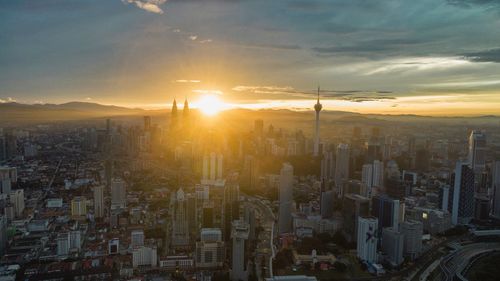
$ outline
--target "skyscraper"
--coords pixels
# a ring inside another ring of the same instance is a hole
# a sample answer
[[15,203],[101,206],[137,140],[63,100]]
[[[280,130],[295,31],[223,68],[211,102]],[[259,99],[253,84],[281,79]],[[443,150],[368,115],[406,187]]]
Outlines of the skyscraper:
[[478,131],[472,131],[469,137],[469,142],[468,161],[475,173],[482,172],[485,168],[486,146],[486,135]]
[[320,89],[318,86],[318,91],[317,102],[314,106],[315,112],[316,113],[315,126],[314,146],[313,156],[317,156],[319,155],[320,137],[320,111],[322,110],[322,106],[320,102]]
[[234,173],[227,178],[224,188],[224,210],[223,208],[224,216],[224,231],[225,241],[229,240],[231,232],[232,224],[233,221],[239,219],[239,195],[238,174]]
[[189,245],[189,236],[188,219],[187,214],[188,212],[187,207],[187,203],[184,192],[182,188],[177,191],[176,195],[172,199],[171,205],[172,215],[172,244],[175,246],[185,246]]
[[357,226],[358,230],[357,237],[357,256],[362,260],[371,263],[377,263],[377,242],[378,224],[378,220],[373,217],[359,217]]
[[400,217],[400,208],[402,208],[399,200],[393,199],[385,195],[377,195],[372,198],[372,207],[371,214],[378,219],[380,229],[388,227],[393,227],[397,232],[399,223],[403,220]]
[[493,169],[493,178],[492,182],[493,190],[493,198],[492,215],[496,218],[500,219],[500,161],[496,161],[494,164]]
[[126,200],[127,196],[125,183],[123,180],[119,179],[114,179],[111,184],[111,208],[114,209],[125,208],[126,206]]
[[149,131],[151,128],[151,116],[144,116],[144,131]]
[[473,218],[474,210],[474,173],[470,166],[466,163],[459,161],[456,164],[455,171],[451,178],[450,186],[452,186],[451,196],[452,202],[451,206],[452,222],[453,225],[462,224],[467,224]]
[[323,157],[321,161],[321,180],[325,182],[327,182],[334,179],[335,171],[335,163],[333,153],[332,151],[324,151],[323,153]]
[[403,261],[404,239],[404,235],[400,232],[393,228],[383,228],[382,235],[382,241],[381,245],[382,251],[387,255],[387,260],[392,266],[396,267],[400,265]]
[[367,197],[370,198],[371,198],[371,192],[373,185],[373,164],[364,164],[362,167],[362,180],[361,180],[364,185],[366,189],[366,190],[362,195]]
[[357,235],[358,217],[364,217],[369,215],[369,199],[360,195],[356,194],[346,194],[343,199],[343,210],[342,212],[344,220],[343,225],[343,229],[349,241],[355,241]]
[[279,219],[278,223],[279,227],[279,233],[287,233],[291,232],[292,223],[292,219],[291,215],[293,203],[293,166],[288,163],[284,163],[282,168],[280,172],[279,187]]
[[248,257],[247,242],[249,235],[249,225],[243,221],[238,220],[233,222],[232,227],[232,253],[231,276],[231,280],[236,281],[246,281],[248,278],[248,273],[247,269]]
[[178,122],[178,111],[176,99],[174,99],[173,102],[171,112],[170,129],[170,130],[174,130],[177,126]]
[[203,155],[202,172],[202,184],[214,184],[216,180],[222,180],[223,174],[223,155],[212,152],[212,153]]
[[349,159],[350,155],[349,146],[350,145],[341,143],[337,148],[336,160],[335,171],[335,183],[340,197],[343,195],[343,182],[349,178]]
[[102,218],[104,215],[104,186],[100,185],[99,186],[95,186],[93,190],[94,198],[94,214],[96,218]]
[[24,190],[22,189],[18,189],[13,191],[10,193],[10,203],[13,205],[16,218],[21,216],[23,212],[25,207]]
[[413,260],[419,256],[422,250],[422,244],[423,226],[422,222],[413,220],[409,220],[404,222],[400,226],[400,230],[404,237],[404,255],[408,257]]

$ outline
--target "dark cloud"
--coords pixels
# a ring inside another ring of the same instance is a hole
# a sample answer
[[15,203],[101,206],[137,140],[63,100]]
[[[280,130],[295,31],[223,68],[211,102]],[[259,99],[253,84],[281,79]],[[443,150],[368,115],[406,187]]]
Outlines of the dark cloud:
[[500,63],[500,48],[496,48],[498,49],[492,49],[483,51],[467,53],[462,55],[464,58],[470,61],[477,62],[489,62]]
[[478,5],[484,6],[488,6],[492,7],[495,6],[499,6],[500,8],[500,1],[496,0],[447,0],[448,3],[454,5],[462,7],[472,7]]
[[[337,90],[321,89],[320,94],[322,99],[342,100],[355,102],[376,101],[396,99],[392,96],[393,92],[381,90],[379,91],[353,90]],[[270,86],[235,86],[233,91],[251,94],[281,96],[285,96],[289,98],[315,98],[317,94],[317,90],[299,90],[289,86],[284,87]]]
[[332,55],[343,54],[350,55],[348,54],[361,55],[370,55],[376,53],[398,53],[402,51],[405,47],[412,46],[422,43],[419,39],[408,39],[404,38],[402,39],[380,39],[367,41],[363,41],[356,44],[343,46],[317,47],[312,48],[313,51],[320,55]]

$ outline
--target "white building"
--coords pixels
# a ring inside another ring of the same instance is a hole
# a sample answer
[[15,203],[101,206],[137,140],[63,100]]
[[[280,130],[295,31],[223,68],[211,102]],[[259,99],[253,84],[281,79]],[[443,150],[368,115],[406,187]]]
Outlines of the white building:
[[10,203],[13,205],[16,217],[20,217],[24,211],[25,205],[24,190],[22,189],[18,189],[13,191],[10,193]]
[[126,186],[124,181],[120,179],[114,179],[111,184],[111,206],[113,209],[124,208],[126,207],[127,194],[126,191]]
[[242,221],[234,221],[232,225],[232,230],[231,234],[232,240],[232,259],[231,276],[231,280],[236,281],[245,281],[248,279],[247,262],[247,254],[246,241],[248,240],[249,232],[249,225]]
[[201,237],[200,241],[222,241],[222,231],[218,228],[202,228],[200,237]]
[[60,257],[65,257],[69,254],[70,246],[70,238],[69,233],[59,233],[56,239],[57,247],[57,255]]
[[377,263],[377,243],[378,223],[378,219],[373,217],[359,217],[358,220],[357,243],[357,255],[360,259],[370,263]]
[[280,172],[279,187],[279,218],[278,222],[279,228],[279,233],[290,233],[292,229],[292,217],[291,215],[293,207],[293,166],[288,163],[284,163],[282,168]]
[[469,142],[468,161],[475,172],[480,172],[485,169],[486,151],[486,135],[478,131],[472,131],[469,137]]
[[344,180],[349,180],[349,166],[350,150],[348,144],[340,143],[337,148],[336,160],[335,175],[335,183],[338,189],[339,196],[342,197],[343,195],[343,184]]
[[156,267],[158,264],[157,248],[155,246],[149,247],[144,246],[140,246],[133,249],[132,253],[133,267],[135,268],[141,266],[147,266]]

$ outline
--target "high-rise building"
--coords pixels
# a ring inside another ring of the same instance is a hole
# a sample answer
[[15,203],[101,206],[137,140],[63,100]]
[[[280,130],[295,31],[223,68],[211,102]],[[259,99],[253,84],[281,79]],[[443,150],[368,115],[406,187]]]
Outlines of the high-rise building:
[[203,155],[202,176],[202,184],[214,184],[218,180],[222,180],[223,174],[223,155],[212,152],[212,153]]
[[496,161],[494,164],[493,171],[493,178],[492,182],[493,192],[493,200],[492,213],[493,217],[500,219],[500,161]]
[[125,182],[121,179],[114,179],[111,184],[111,208],[115,209],[124,208],[126,207],[127,199],[126,187]]
[[145,235],[143,230],[132,230],[131,235],[131,247],[133,248],[137,247],[144,246]]
[[10,192],[10,202],[13,206],[14,208],[14,212],[16,217],[20,217],[21,216],[23,212],[25,207],[24,190],[22,189],[18,189]]
[[263,120],[261,119],[256,119],[254,122],[254,132],[257,137],[261,137],[263,136],[264,124]]
[[6,246],[7,246],[7,223],[7,217],[4,215],[0,215],[0,255],[4,256]]
[[373,164],[364,164],[362,167],[362,178],[361,180],[365,188],[364,192],[362,192],[362,195],[366,197],[371,198],[371,194],[373,185]]
[[99,186],[95,186],[93,189],[94,201],[94,214],[96,218],[100,218],[104,217],[104,186],[100,185]]
[[338,189],[339,196],[342,197],[343,195],[343,190],[342,186],[344,181],[349,179],[349,159],[350,157],[349,144],[338,144],[336,157],[335,174],[335,183]]
[[56,239],[57,247],[57,255],[60,257],[64,257],[68,255],[69,254],[70,246],[70,240],[69,233],[59,233]]
[[377,263],[377,244],[378,222],[376,218],[370,217],[358,217],[358,222],[357,226],[358,230],[357,237],[357,257],[364,261],[371,263]]
[[280,172],[279,187],[279,218],[278,222],[279,228],[279,233],[290,233],[292,229],[292,218],[291,216],[293,204],[293,166],[288,163],[284,163],[282,168]]
[[373,187],[381,188],[383,187],[384,177],[383,178],[384,173],[384,169],[383,162],[379,161],[380,160],[376,160],[372,163],[364,164],[362,167],[362,181],[366,189],[363,195],[369,198],[373,195],[372,192]]
[[386,256],[387,261],[394,267],[401,265],[403,261],[404,237],[402,233],[395,229],[391,227],[392,228],[383,228],[382,235],[382,240],[381,247],[382,251]]
[[132,264],[134,268],[136,268],[140,266],[147,266],[156,267],[158,263],[158,257],[157,250],[156,246],[139,246],[132,249]]
[[232,222],[239,219],[240,215],[239,214],[239,193],[238,174],[233,172],[226,180],[224,188],[224,210],[223,208],[224,216],[224,229],[225,241],[229,241],[232,227]]
[[246,281],[248,278],[248,273],[247,269],[248,257],[247,243],[249,235],[249,225],[243,221],[238,220],[233,222],[232,227],[232,253],[231,276],[231,280],[236,281]]
[[349,241],[355,241],[357,235],[358,217],[364,217],[369,215],[369,199],[363,196],[356,194],[346,194],[343,199],[343,208],[342,212],[344,220],[343,223],[343,229]]
[[481,172],[485,169],[486,153],[486,135],[481,132],[477,131],[472,131],[469,137],[469,142],[468,161],[475,173]]
[[401,204],[399,200],[391,198],[385,195],[377,195],[372,198],[372,205],[371,214],[378,219],[380,229],[389,227],[394,228],[397,232],[399,224],[404,219],[400,217],[402,207],[404,210],[404,204]]
[[400,231],[403,235],[404,239],[404,249],[403,251],[404,255],[408,257],[413,260],[419,256],[422,251],[422,244],[423,226],[422,222],[413,220],[408,220],[400,224]]
[[144,116],[144,131],[150,131],[151,127],[151,116]]
[[467,224],[473,218],[474,212],[474,173],[470,166],[466,163],[458,161],[456,165],[455,171],[451,178],[450,183],[452,187],[451,194],[451,205],[452,223],[453,225],[462,224]]
[[188,225],[190,233],[191,234],[195,234],[198,230],[199,225],[198,220],[198,206],[197,201],[196,194],[192,193],[188,193],[187,195],[186,193],[187,214]]
[[317,157],[319,155],[320,147],[320,111],[322,110],[322,106],[320,102],[320,89],[318,86],[318,91],[317,102],[314,106],[316,119],[315,117],[315,126],[314,145],[313,156]]
[[202,229],[201,236],[201,241],[196,242],[195,258],[196,262],[196,266],[198,269],[213,268],[221,268],[224,263],[224,256],[225,251],[224,247],[224,243],[222,240],[222,234],[220,229]]
[[335,173],[335,163],[334,156],[332,151],[324,151],[323,153],[323,157],[321,161],[321,180],[324,182],[328,182],[334,179]]
[[170,130],[172,131],[176,129],[178,124],[178,111],[176,99],[174,99],[172,105],[170,119]]
[[71,202],[71,215],[74,217],[79,217],[86,216],[87,214],[87,201],[85,197],[81,196],[76,196],[78,197],[74,197]]
[[329,218],[333,216],[334,209],[333,207],[335,194],[334,191],[330,190],[326,190],[326,191],[321,192],[320,212],[322,217],[325,218]]
[[181,187],[177,192],[175,197],[172,197],[171,207],[172,221],[172,245],[175,246],[180,247],[189,245],[189,230],[187,217],[188,213],[187,207],[187,203],[184,192]]

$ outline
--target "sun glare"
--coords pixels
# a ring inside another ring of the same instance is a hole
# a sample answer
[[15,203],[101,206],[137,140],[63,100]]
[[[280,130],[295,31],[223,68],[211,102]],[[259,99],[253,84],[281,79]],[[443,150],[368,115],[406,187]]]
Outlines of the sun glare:
[[209,116],[213,116],[217,114],[226,108],[225,104],[216,96],[214,95],[204,95],[200,97],[200,98],[196,103],[197,108],[204,114]]

